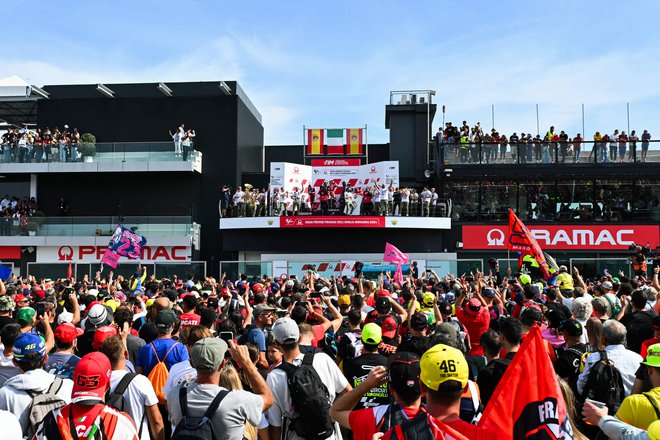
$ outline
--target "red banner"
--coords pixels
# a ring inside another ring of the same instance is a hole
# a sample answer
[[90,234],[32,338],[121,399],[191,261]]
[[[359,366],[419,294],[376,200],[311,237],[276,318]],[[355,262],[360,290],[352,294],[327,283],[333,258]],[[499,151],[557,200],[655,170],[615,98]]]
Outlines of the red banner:
[[[545,250],[626,250],[633,242],[644,245],[648,244],[653,248],[660,244],[660,226],[656,225],[528,225],[529,230],[540,246]],[[466,225],[462,226],[463,249],[496,250],[507,250],[508,225],[497,224],[499,225]]]
[[542,250],[530,231],[515,214],[510,208],[509,210],[508,241],[508,249],[520,252],[522,255],[531,254],[536,260],[546,280],[550,277],[544,255]]
[[361,159],[350,158],[352,159],[311,159],[311,167],[339,166],[361,166]]
[[294,217],[280,217],[280,228],[385,228],[385,218],[373,216],[313,216],[309,217],[299,216]]

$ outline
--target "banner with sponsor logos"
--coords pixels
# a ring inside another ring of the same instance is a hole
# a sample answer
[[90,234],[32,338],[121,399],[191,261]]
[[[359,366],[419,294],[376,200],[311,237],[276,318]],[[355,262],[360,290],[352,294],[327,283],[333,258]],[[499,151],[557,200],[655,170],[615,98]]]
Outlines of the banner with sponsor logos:
[[[366,189],[373,191],[374,185],[398,188],[399,182],[399,166],[398,161],[386,161],[363,165],[359,164],[359,159],[329,159],[327,160],[314,160],[311,166],[301,165],[283,162],[272,163],[270,172],[271,198],[283,190],[290,194],[294,188],[303,192],[303,201],[318,205],[319,190],[323,183],[334,184],[334,196],[337,201],[341,198],[344,188],[344,184],[349,185],[355,190],[355,201],[356,205],[352,215],[359,215],[362,198],[360,193]],[[315,200],[308,200],[308,188],[310,184],[315,188]],[[291,208],[291,201],[287,199],[287,207]]]
[[[656,225],[528,225],[532,235],[543,249],[548,250],[627,250],[632,243],[644,245],[649,244],[653,249],[660,244],[660,226]],[[508,229],[507,225],[463,225],[462,230],[463,249],[483,249],[506,250],[507,246],[506,239]]]
[[[92,263],[101,261],[104,253],[107,249],[107,246],[70,246],[67,245],[63,246],[41,246],[37,247],[37,262],[41,263],[64,262],[82,263],[85,262]],[[187,246],[150,246],[146,245],[141,248],[140,260],[144,261],[159,262],[166,262],[191,261],[191,247]]]

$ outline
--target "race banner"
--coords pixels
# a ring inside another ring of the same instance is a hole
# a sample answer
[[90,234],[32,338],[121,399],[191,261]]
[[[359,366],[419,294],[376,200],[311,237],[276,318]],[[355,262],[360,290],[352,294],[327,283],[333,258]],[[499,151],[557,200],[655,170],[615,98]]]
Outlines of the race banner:
[[108,248],[104,254],[102,260],[102,264],[107,264],[111,267],[116,268],[120,257],[126,257],[133,260],[136,259],[140,259],[142,248],[147,242],[146,238],[127,229],[120,225],[118,225],[108,245]]

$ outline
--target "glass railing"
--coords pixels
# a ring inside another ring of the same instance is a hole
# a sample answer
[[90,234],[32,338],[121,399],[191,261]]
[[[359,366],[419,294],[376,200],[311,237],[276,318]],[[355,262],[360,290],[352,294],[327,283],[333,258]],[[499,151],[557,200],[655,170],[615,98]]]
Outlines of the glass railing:
[[570,142],[548,142],[536,141],[521,143],[502,143],[498,144],[471,142],[467,143],[453,142],[442,142],[437,152],[440,156],[440,163],[447,165],[535,164],[605,164],[628,163],[660,162],[660,141],[653,140],[646,142],[639,140],[635,142],[596,142],[592,141]]
[[0,151],[0,163],[56,163],[89,162],[103,163],[114,162],[182,161],[195,161],[202,155],[191,146],[175,146],[174,142],[160,142],[131,142],[97,143],[91,148],[85,144],[81,144],[75,147],[69,144],[53,144],[38,146],[32,145],[25,148],[3,145]]
[[117,226],[121,225],[141,235],[149,237],[182,237],[193,236],[193,224],[190,216],[156,216],[132,217],[103,216],[101,217],[32,217],[25,221],[17,220],[10,218],[0,218],[0,236],[106,236],[111,237]]
[[431,90],[411,90],[407,91],[390,91],[390,105],[400,105],[423,104],[430,104],[433,96],[435,95],[435,91]]

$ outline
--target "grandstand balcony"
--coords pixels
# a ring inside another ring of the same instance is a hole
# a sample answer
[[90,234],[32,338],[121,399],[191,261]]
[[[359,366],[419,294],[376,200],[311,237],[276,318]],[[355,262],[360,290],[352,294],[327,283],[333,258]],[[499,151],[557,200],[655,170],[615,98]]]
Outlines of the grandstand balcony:
[[194,149],[188,152],[185,158],[181,155],[175,155],[173,142],[115,142],[111,143],[95,143],[95,155],[78,157],[72,162],[70,151],[62,153],[59,145],[49,145],[47,151],[51,154],[45,154],[37,161],[34,148],[23,157],[19,157],[18,148],[14,149],[8,158],[6,153],[0,154],[0,173],[5,174],[34,173],[64,173],[133,172],[202,172],[202,153]]

